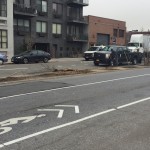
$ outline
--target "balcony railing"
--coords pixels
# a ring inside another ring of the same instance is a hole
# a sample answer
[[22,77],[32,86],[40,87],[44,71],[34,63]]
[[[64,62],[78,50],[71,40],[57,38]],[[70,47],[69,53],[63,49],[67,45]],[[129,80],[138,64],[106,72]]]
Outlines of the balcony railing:
[[89,4],[89,0],[68,0],[67,3],[68,5],[72,6],[79,5],[84,6],[88,6]]
[[55,12],[53,12],[53,17],[58,19],[61,18],[62,18],[62,14]]
[[29,16],[32,17],[37,16],[37,10],[35,8],[24,6],[26,5],[20,4],[13,4],[14,8],[14,14],[17,15]]
[[67,36],[67,41],[68,41],[72,42],[70,41],[83,42],[87,42],[88,40],[88,36],[83,34],[78,35],[74,35],[70,34],[68,35]]
[[78,23],[84,24],[88,24],[88,22],[83,18],[85,17],[79,17],[81,18],[77,17],[73,17],[69,16],[67,21],[69,22]]

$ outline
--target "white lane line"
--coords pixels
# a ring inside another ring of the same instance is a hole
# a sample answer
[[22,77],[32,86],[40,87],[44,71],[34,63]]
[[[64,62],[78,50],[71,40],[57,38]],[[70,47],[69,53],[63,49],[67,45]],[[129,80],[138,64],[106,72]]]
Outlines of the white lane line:
[[127,104],[117,107],[117,109],[121,109],[126,107],[134,105],[142,102],[150,100],[150,97],[146,98],[133,102]]
[[60,90],[73,88],[87,86],[98,84],[111,82],[123,80],[136,78],[141,77],[150,76],[150,74],[142,74],[144,75],[140,75],[127,77],[114,79],[101,81],[100,82],[96,82],[84,84],[77,85],[65,87],[53,89],[40,91],[27,93],[23,94],[13,95],[11,96],[1,97],[0,100],[11,98],[23,96],[35,94],[37,94],[49,92],[56,91]]
[[55,107],[69,107],[67,108],[71,107],[75,108],[75,113],[80,113],[79,110],[79,106],[75,105],[55,105]]
[[5,71],[18,70],[27,70],[29,68],[12,68],[10,69],[0,69],[0,70]]
[[69,126],[82,122],[86,120],[88,120],[95,117],[100,116],[104,114],[106,114],[110,112],[117,110],[115,109],[110,109],[99,113],[93,114],[95,115],[88,116],[78,120],[74,121],[64,124],[54,127],[41,131],[36,133],[25,136],[11,141],[1,144],[2,147],[7,146],[20,142],[28,139],[31,138],[41,135],[46,133],[51,132],[55,130],[63,128]]

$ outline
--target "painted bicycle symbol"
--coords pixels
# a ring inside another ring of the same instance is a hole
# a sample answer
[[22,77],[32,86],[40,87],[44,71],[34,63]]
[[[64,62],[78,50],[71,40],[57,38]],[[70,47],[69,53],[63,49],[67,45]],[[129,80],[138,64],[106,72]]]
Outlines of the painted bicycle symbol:
[[41,118],[46,116],[46,114],[39,114],[41,115],[37,115],[24,117],[13,118],[0,122],[0,135],[4,134],[11,131],[12,129],[12,127],[10,126],[15,125],[20,123],[23,124],[28,123],[32,121],[37,118]]

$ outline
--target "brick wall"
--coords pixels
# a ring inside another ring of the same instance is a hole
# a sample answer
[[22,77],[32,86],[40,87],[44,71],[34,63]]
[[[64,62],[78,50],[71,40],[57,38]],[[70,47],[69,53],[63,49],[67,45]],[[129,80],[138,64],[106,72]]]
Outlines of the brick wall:
[[121,21],[110,19],[100,17],[92,16],[87,16],[85,17],[88,21],[89,25],[88,31],[89,39],[89,44],[93,43],[96,44],[97,40],[97,33],[104,34],[108,34],[110,36],[110,40],[109,44],[113,44],[113,40],[114,38],[113,34],[113,30],[116,29],[119,31],[120,30],[124,30],[124,37],[119,37],[119,32],[116,38],[116,44],[119,45],[125,45],[126,26],[126,23],[123,21]]

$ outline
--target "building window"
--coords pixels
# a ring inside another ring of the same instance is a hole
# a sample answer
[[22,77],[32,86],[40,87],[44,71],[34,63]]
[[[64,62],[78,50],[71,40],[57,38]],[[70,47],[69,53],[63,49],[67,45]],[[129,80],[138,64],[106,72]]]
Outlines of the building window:
[[119,30],[119,37],[124,37],[124,30]]
[[39,33],[46,33],[47,29],[47,23],[46,22],[38,21],[37,20],[36,27],[36,32]]
[[0,20],[0,25],[7,25],[7,21],[5,20]]
[[18,31],[30,32],[30,21],[29,20],[21,19],[14,19],[14,29]]
[[118,29],[113,29],[113,36],[116,37],[117,37],[118,33]]
[[63,12],[63,8],[62,4],[54,3],[53,4],[53,13],[56,14],[62,14]]
[[0,30],[0,48],[6,49],[8,46],[6,45],[8,45],[7,32],[6,30]]
[[55,34],[60,34],[58,35],[62,34],[62,25],[61,24],[57,24],[53,23],[52,28],[52,33]]
[[46,13],[47,11],[47,0],[37,0],[37,8],[39,12],[43,12]]
[[3,17],[7,17],[7,0],[0,0],[0,16]]
[[76,35],[78,35],[82,33],[82,28],[78,27],[80,26],[73,25],[69,25],[68,27],[67,25],[67,34]]
[[67,7],[67,17],[75,19],[81,19],[83,17],[82,14],[82,8],[79,8]]

